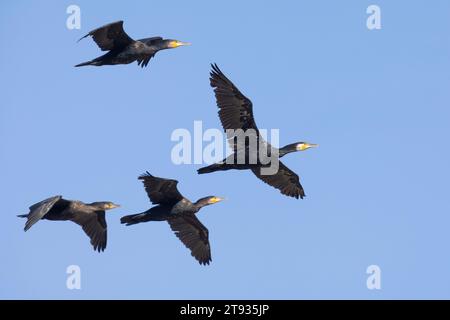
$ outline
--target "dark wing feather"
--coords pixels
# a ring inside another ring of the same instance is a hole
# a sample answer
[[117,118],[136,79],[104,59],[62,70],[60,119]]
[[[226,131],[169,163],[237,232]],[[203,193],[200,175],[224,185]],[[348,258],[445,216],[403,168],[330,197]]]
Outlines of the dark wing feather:
[[148,56],[144,59],[142,59],[138,60],[138,66],[139,64],[142,68],[147,66],[151,58],[152,58],[156,55],[154,54],[152,54]]
[[177,188],[178,180],[166,179],[153,176],[148,172],[144,174],[137,179],[143,180],[144,186],[149,198],[153,204],[165,204],[172,205],[178,202],[184,198],[180,193]]
[[73,221],[82,227],[83,231],[87,234],[91,241],[90,242],[95,250],[99,252],[105,250],[107,243],[107,225],[105,217],[105,211],[97,211],[88,213],[84,212],[75,214],[71,220]]
[[31,228],[34,224],[45,216],[58,201],[62,199],[62,196],[58,195],[44,200],[33,205],[29,207],[30,212],[27,216],[28,219],[25,225],[25,226],[24,230],[26,231]]
[[252,170],[255,175],[260,179],[266,183],[280,190],[281,193],[287,196],[294,197],[298,199],[299,197],[303,199],[305,195],[304,190],[299,180],[299,176],[288,168],[279,160],[279,169],[277,173],[273,175],[261,175],[260,168],[253,168]]
[[119,49],[123,48],[134,41],[134,40],[127,35],[123,29],[123,21],[118,21],[103,26],[93,30],[79,40],[80,40],[89,36],[92,36],[94,41],[95,41],[102,51],[106,51],[115,49]]
[[201,264],[205,265],[211,263],[211,254],[209,240],[209,233],[207,228],[197,219],[195,215],[185,215],[185,216],[169,219],[168,222],[175,234],[190,251],[192,256]]
[[[154,45],[163,40],[163,38],[158,36],[159,37],[152,37],[148,38],[140,39],[138,41],[143,43],[148,46],[150,46]],[[138,60],[138,66],[139,64],[142,68],[147,66],[150,60],[150,59],[154,57],[156,53],[156,50],[155,53],[152,54],[143,59]]]
[[212,65],[212,70],[210,74],[210,84],[214,89],[217,105],[219,108],[219,116],[224,130],[231,129],[244,129],[242,130],[253,129],[258,130],[253,115],[252,102],[242,94],[239,90],[221,71],[216,64]]
[[242,131],[235,132],[231,134],[227,132],[227,136],[230,145],[234,152],[243,147],[243,145],[236,142],[239,142],[248,145],[250,137],[253,136],[257,139],[255,142],[260,141],[266,143],[259,133],[256,123],[254,119],[252,102],[240,92],[238,88],[225,76],[215,63],[210,74],[210,84],[214,89],[217,105],[219,109],[218,114],[224,130],[231,129],[235,130],[242,129]]

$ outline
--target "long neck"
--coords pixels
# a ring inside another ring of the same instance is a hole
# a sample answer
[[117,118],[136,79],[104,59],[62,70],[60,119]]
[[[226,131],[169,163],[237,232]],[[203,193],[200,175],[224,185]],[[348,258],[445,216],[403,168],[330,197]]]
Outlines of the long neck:
[[171,48],[168,43],[169,42],[159,42],[161,43],[157,43],[152,46],[152,47],[155,51],[156,52],[162,50],[171,49]]
[[204,200],[206,199],[201,199],[197,200],[194,204],[193,202],[193,205],[196,209],[198,211],[205,206],[208,205],[207,201]]
[[295,147],[292,147],[292,145],[287,145],[279,149],[279,156],[280,158],[287,154],[298,151]]
[[160,50],[165,48],[161,48],[157,45],[146,45],[143,50],[143,53],[148,55],[152,55],[157,53]]
[[104,210],[104,206],[101,203],[95,202],[87,204],[84,205],[93,211],[99,211]]

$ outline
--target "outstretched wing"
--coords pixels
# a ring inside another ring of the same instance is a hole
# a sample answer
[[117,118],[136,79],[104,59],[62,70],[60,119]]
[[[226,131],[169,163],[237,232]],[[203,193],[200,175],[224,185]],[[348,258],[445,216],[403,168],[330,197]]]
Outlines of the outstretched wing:
[[153,176],[148,172],[138,177],[138,179],[142,180],[144,184],[145,189],[150,199],[153,204],[166,204],[171,205],[176,203],[183,199],[183,197],[180,193],[177,188],[178,180],[166,179]]
[[195,215],[190,215],[169,219],[168,222],[175,234],[190,251],[192,256],[201,264],[205,265],[211,263],[211,253],[209,241],[209,233],[207,228],[197,219]]
[[31,228],[34,224],[45,216],[58,201],[62,199],[62,196],[58,195],[44,200],[33,205],[29,207],[30,212],[27,216],[27,221],[25,225],[24,230],[26,231]]
[[256,123],[254,119],[252,102],[240,92],[238,88],[225,76],[216,64],[213,64],[210,74],[210,84],[214,89],[217,105],[219,109],[219,117],[225,132],[230,129],[235,130],[241,129],[243,131],[238,131],[231,134],[227,131],[227,136],[230,145],[235,152],[243,146],[243,144],[247,146],[252,136],[256,138],[255,142],[260,141],[266,143],[264,139],[260,135]]
[[95,212],[74,214],[73,221],[82,227],[83,231],[87,234],[91,241],[90,242],[94,249],[99,252],[104,251],[106,247],[107,243],[107,225],[105,217],[105,211],[97,211]]
[[103,26],[91,31],[87,35],[83,36],[80,40],[89,36],[93,36],[93,39],[102,51],[106,51],[116,49],[120,49],[133,42],[134,40],[127,35],[123,29],[123,21],[118,21]]
[[258,130],[253,115],[253,111],[252,102],[240,92],[238,88],[225,76],[216,64],[212,64],[212,70],[210,74],[210,84],[214,89],[217,105],[219,108],[219,116],[224,130],[231,129],[241,129],[245,130],[250,129]]
[[252,168],[253,173],[260,179],[266,183],[280,190],[281,193],[287,196],[294,197],[298,199],[299,197],[303,199],[305,195],[304,190],[299,180],[299,176],[287,167],[279,160],[279,168],[277,173],[272,175],[262,175],[259,167],[255,168]]

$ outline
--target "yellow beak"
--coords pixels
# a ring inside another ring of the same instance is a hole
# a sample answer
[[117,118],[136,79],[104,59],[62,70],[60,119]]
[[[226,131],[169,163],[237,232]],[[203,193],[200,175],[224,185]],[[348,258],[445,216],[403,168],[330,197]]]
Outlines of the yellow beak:
[[219,197],[215,197],[210,199],[210,203],[214,204],[221,201],[226,200],[223,198]]
[[187,46],[192,44],[188,42],[178,41],[174,41],[171,43],[171,47],[174,48],[176,48],[182,46]]
[[302,143],[297,145],[297,150],[302,151],[306,150],[313,147],[317,147],[318,145],[319,144],[306,143]]

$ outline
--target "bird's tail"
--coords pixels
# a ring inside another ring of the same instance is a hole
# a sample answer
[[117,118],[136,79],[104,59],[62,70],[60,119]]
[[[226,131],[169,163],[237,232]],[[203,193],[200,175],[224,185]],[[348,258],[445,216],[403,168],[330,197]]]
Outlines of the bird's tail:
[[77,67],[92,65],[97,65],[96,61],[95,60],[91,60],[91,61],[84,62],[76,65],[74,66]]
[[143,222],[143,218],[146,217],[148,221],[148,217],[144,211],[143,213],[133,214],[131,215],[123,216],[120,220],[122,224],[126,224],[127,226]]
[[222,163],[215,163],[208,166],[204,167],[203,167],[197,170],[198,174],[202,174],[209,173],[217,171],[224,170],[224,167]]

